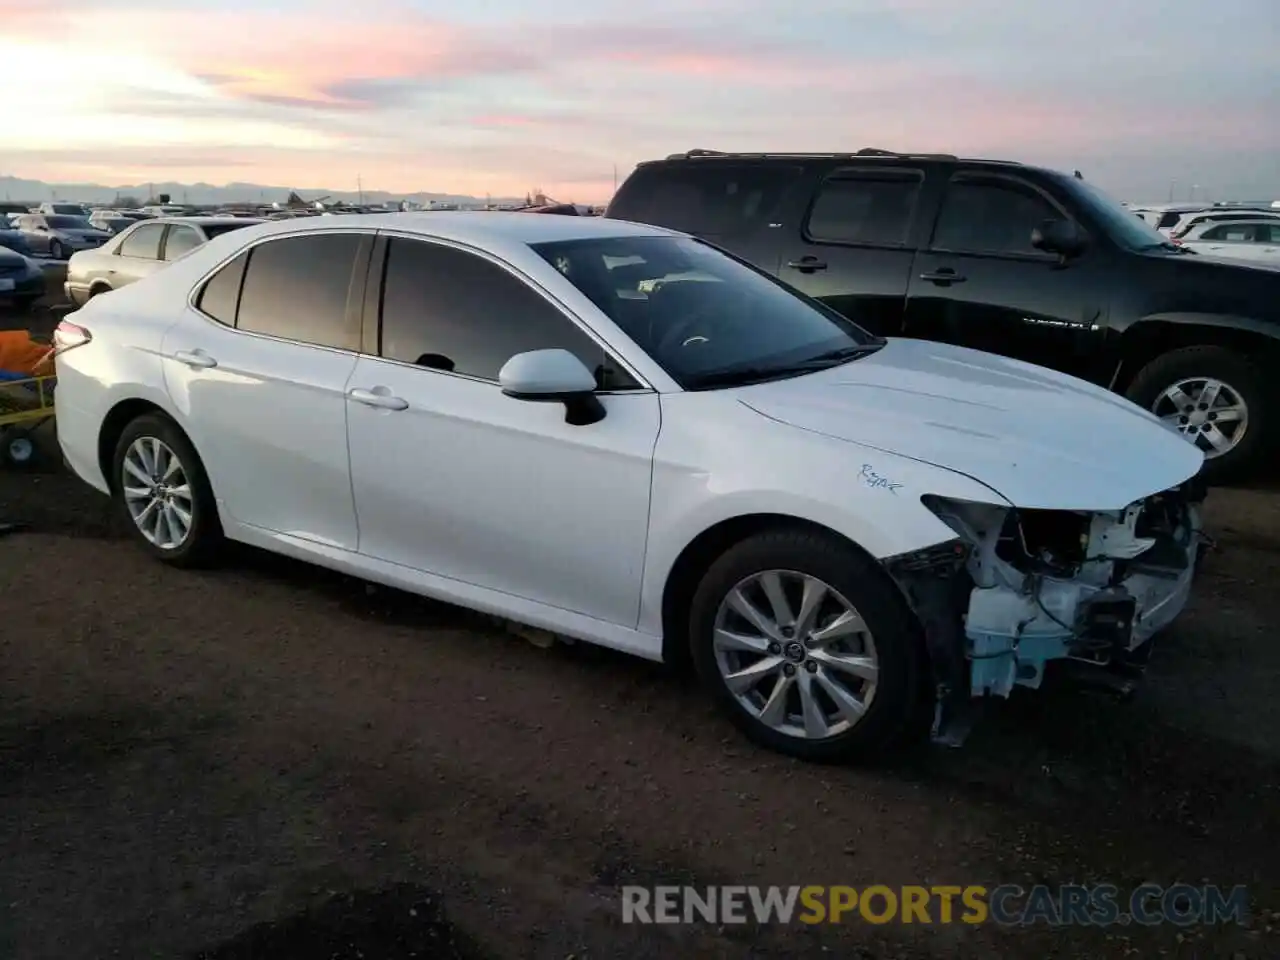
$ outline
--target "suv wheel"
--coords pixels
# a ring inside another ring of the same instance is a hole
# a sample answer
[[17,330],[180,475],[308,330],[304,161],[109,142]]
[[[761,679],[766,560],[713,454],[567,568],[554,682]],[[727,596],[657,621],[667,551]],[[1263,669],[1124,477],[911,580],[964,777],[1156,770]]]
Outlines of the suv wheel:
[[695,593],[690,618],[692,653],[699,676],[728,717],[753,740],[776,751],[805,760],[830,761],[884,755],[916,730],[925,689],[919,681],[925,664],[919,628],[896,590],[872,559],[834,537],[804,530],[778,530],[758,534],[732,547],[711,566]]
[[1226,482],[1239,479],[1255,468],[1261,456],[1271,410],[1261,371],[1245,357],[1229,349],[1212,346],[1199,346],[1180,349],[1161,355],[1141,369],[1126,391],[1127,398],[1151,411],[1206,454],[1205,475],[1213,482]]
[[48,252],[51,259],[58,260],[63,260],[67,259],[65,246],[59,240],[52,240],[49,245]]

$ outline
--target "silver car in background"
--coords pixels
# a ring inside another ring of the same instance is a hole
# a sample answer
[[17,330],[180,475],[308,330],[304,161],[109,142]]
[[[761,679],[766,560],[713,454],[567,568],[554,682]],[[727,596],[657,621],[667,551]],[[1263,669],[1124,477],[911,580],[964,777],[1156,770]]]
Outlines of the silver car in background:
[[16,221],[17,229],[22,232],[33,253],[50,257],[56,260],[66,259],[77,251],[97,248],[112,237],[111,233],[93,227],[86,216],[35,213],[19,216]]
[[80,306],[93,296],[125,286],[147,276],[218,235],[264,221],[254,218],[209,216],[205,217],[165,217],[140,221],[126,228],[98,249],[83,251],[72,256],[68,264],[64,293],[71,303]]

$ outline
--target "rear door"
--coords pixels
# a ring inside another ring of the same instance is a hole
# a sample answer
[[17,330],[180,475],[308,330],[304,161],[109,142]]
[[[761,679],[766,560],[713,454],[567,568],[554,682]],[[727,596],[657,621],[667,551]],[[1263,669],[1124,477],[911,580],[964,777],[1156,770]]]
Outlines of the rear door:
[[1105,333],[1105,313],[1109,283],[1104,250],[1095,245],[1067,263],[1030,245],[1033,230],[1047,220],[1072,219],[1067,211],[1029,180],[1002,173],[973,170],[956,172],[948,182],[929,242],[917,257],[910,282],[905,335],[960,345],[1031,362],[1080,376],[1092,377]]
[[[149,275],[161,266],[160,256],[166,225],[159,223],[142,224],[126,235],[116,246],[113,255],[102,258],[101,268],[104,272],[103,278],[115,289]],[[85,277],[86,282],[91,282],[98,277]]]
[[640,166],[623,185],[607,210],[608,217],[674,229],[703,238],[770,272],[776,272],[780,254],[778,228],[773,215],[789,189],[798,184],[804,169],[799,165],[771,161],[749,163],[712,160],[691,160]]
[[870,331],[886,337],[901,334],[910,275],[915,254],[914,227],[923,203],[925,176],[923,169],[870,167],[839,168],[822,177],[795,221],[784,223],[785,238],[778,274],[784,281],[817,298]]

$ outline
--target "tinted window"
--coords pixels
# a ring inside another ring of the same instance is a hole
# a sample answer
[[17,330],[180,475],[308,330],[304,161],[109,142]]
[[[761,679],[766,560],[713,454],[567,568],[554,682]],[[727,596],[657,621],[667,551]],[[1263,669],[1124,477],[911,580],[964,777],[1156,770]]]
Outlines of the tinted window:
[[158,259],[160,243],[164,228],[161,224],[147,224],[135,229],[122,240],[117,251],[120,255],[132,257],[151,259]]
[[542,295],[500,266],[473,254],[434,244],[392,238],[388,248],[382,306],[381,355],[388,358],[495,381],[502,366],[515,354],[538,349],[561,348],[571,351],[596,373],[601,388],[614,389],[635,386],[635,382],[616,367],[603,349]]
[[210,224],[204,226],[204,232],[206,236],[210,240],[225,233],[236,230],[259,223],[264,221],[257,219],[246,219],[241,222],[235,223]]
[[304,342],[352,350],[358,349],[359,332],[357,324],[347,322],[347,300],[360,239],[356,234],[319,234],[286,238],[262,243],[251,250],[242,289],[237,319],[238,329]]
[[[174,225],[169,228],[168,236],[165,242],[164,260],[171,261],[196,248],[204,242],[199,233],[190,226],[180,225]],[[144,227],[139,230],[147,229]]]
[[764,223],[777,204],[783,192],[800,174],[800,168],[771,165],[738,166],[696,161],[639,168],[626,182],[609,208],[607,216],[666,227],[687,232],[713,236],[740,235]]
[[1264,243],[1276,243],[1280,242],[1280,224],[1275,224],[1271,225],[1259,225],[1257,228],[1257,241]]
[[[1040,255],[1031,244],[1031,232],[1045,220],[1062,218],[1057,210],[1031,188],[1009,181],[967,179],[951,181],[934,229],[933,248],[958,251]],[[1125,217],[1131,223],[1135,218]]]
[[836,353],[874,344],[875,339],[856,325],[761,272],[692,238],[630,237],[538,244],[532,248],[557,269],[673,377],[683,388],[694,389],[723,385],[737,377],[741,382],[808,372],[842,360]]
[[55,215],[44,218],[47,225],[54,229],[72,229],[77,230],[92,229],[92,226],[86,217],[80,216],[71,216]]
[[877,175],[841,176],[822,185],[810,211],[807,228],[810,238],[821,241],[898,245],[906,242],[921,184],[920,175]]
[[241,285],[249,252],[244,252],[224,266],[208,280],[200,294],[197,304],[200,310],[214,319],[229,326],[236,326],[236,312],[241,290]]

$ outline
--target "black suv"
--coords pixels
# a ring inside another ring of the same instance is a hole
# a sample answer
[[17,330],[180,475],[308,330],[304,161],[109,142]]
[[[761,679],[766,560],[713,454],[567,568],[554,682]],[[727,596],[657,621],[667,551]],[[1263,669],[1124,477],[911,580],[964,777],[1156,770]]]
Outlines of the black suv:
[[[876,334],[943,341],[1033,362],[1107,386],[1161,417],[1206,452],[1206,476],[1221,482],[1252,470],[1270,451],[1272,426],[1280,426],[1272,371],[1280,367],[1280,269],[1235,263],[1182,250],[1080,176],[1014,163],[868,149],[849,154],[730,154],[700,150],[640,164],[611,201],[605,216],[673,228],[708,240],[832,306]],[[1099,457],[1106,457],[1106,436],[1099,436]]]

